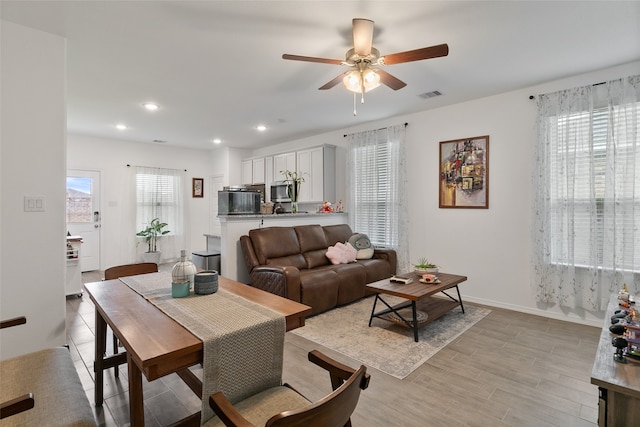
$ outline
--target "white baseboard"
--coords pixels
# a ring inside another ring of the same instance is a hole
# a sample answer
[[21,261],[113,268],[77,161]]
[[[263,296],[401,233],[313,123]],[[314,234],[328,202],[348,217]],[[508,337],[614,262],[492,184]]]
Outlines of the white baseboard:
[[602,328],[603,326],[604,319],[584,319],[572,314],[564,315],[561,314],[538,309],[534,309],[527,307],[509,304],[486,299],[463,296],[463,303],[466,301],[493,307],[505,309],[554,319],[564,321]]

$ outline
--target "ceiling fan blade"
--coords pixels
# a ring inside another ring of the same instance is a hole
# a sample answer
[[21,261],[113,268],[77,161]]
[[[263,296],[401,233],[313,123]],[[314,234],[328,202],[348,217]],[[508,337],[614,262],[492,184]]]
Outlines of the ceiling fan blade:
[[385,65],[389,65],[422,60],[439,57],[447,56],[449,51],[447,44],[443,44],[439,45],[419,49],[386,55],[378,60]]
[[322,63],[338,65],[342,65],[343,61],[342,60],[332,59],[313,57],[303,56],[287,54],[282,54],[282,58],[286,60],[292,60],[309,62]]
[[376,72],[380,77],[380,81],[387,86],[394,90],[400,89],[406,86],[406,83],[402,81],[390,74],[383,70],[377,69]]
[[346,72],[339,75],[319,88],[319,90],[325,90],[330,89],[334,87],[340,83],[348,72]]
[[352,20],[353,28],[353,40],[355,53],[361,56],[367,56],[371,53],[374,25],[374,21],[366,19],[356,18]]

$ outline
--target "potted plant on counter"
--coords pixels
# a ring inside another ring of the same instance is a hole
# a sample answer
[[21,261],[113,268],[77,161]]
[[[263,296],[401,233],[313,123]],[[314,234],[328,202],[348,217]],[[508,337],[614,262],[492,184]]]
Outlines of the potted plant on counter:
[[287,189],[288,194],[291,200],[292,213],[297,213],[297,205],[300,192],[301,183],[305,181],[303,176],[296,171],[292,172],[287,170],[279,172],[284,176],[285,180],[284,181],[288,184]]
[[152,262],[159,264],[161,252],[157,250],[157,242],[160,237],[171,232],[163,229],[169,225],[166,223],[160,222],[159,218],[155,218],[149,223],[145,229],[137,233],[136,236],[143,237],[148,246],[148,251],[143,254],[143,260],[146,262]]

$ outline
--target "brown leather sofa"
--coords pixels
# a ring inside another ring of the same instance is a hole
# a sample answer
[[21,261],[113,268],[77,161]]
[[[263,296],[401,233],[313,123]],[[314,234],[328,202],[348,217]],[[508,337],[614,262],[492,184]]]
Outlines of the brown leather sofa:
[[373,258],[357,260],[353,263],[333,265],[326,256],[327,248],[339,242],[345,243],[354,234],[348,224],[326,226],[309,225],[286,227],[271,227],[250,230],[248,235],[241,236],[240,243],[250,279],[250,285],[286,298],[311,306],[313,315],[354,301],[371,293],[365,290],[365,284],[391,277],[396,271],[397,259],[395,250],[389,249],[375,249]]

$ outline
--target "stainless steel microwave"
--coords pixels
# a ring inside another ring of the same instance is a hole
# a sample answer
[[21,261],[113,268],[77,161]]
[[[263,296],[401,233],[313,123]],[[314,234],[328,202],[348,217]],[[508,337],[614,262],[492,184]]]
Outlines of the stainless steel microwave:
[[285,181],[274,181],[271,185],[271,202],[292,202],[288,192],[288,183]]

